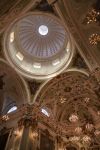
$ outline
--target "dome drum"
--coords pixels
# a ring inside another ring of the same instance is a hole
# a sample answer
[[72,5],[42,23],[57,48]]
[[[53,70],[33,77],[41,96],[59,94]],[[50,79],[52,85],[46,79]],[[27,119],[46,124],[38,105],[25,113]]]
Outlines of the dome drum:
[[12,66],[13,67],[20,73],[26,77],[31,78],[40,79],[38,80],[49,78],[54,76],[58,74],[64,70],[70,64],[72,57],[74,53],[74,44],[72,44],[72,40],[69,33],[66,29],[65,27],[57,17],[51,14],[47,13],[44,13],[36,12],[34,13],[29,13],[25,15],[18,19],[9,26],[5,33],[4,38],[4,52],[7,59]]

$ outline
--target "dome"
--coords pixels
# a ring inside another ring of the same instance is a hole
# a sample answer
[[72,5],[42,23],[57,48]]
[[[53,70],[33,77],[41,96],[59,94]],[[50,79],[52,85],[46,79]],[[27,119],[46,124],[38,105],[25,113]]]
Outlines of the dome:
[[33,13],[29,13],[16,20],[16,21],[12,23],[5,33],[4,40],[4,50],[6,57],[12,66],[18,71],[25,76],[30,78],[43,79],[48,78],[54,76],[58,74],[68,66],[70,62],[73,55],[73,50],[72,39],[71,39],[69,34],[66,30],[64,26],[59,19],[55,16],[48,13],[42,13],[37,12]]

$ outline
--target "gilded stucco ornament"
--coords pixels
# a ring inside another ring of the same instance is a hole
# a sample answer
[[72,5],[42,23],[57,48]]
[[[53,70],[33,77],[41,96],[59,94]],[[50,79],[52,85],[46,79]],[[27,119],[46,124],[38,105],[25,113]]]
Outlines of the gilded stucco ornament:
[[[95,134],[96,120],[99,119],[97,113],[98,111],[99,101],[98,96],[95,92],[95,88],[98,84],[98,83],[94,75],[87,76],[81,73],[75,72],[71,72],[69,71],[58,76],[47,83],[41,90],[36,98],[36,103],[43,107],[48,108],[52,110],[53,118],[51,118],[51,114],[48,118],[47,116],[48,123],[52,124],[52,126],[55,130],[57,135],[58,135],[65,138],[65,132],[70,138],[73,132],[72,140],[77,139],[73,137],[75,137],[79,136],[79,141],[82,143],[90,144],[93,140],[93,138],[94,137],[90,136]],[[77,114],[78,118],[77,120],[77,117],[73,114]],[[69,121],[69,117],[71,118]],[[54,121],[52,120],[56,120],[56,122]],[[71,94],[71,99],[70,97]]]
[[[57,11],[57,12],[61,18],[64,23],[67,24],[68,28],[74,39],[77,45],[79,51],[83,57],[88,66],[90,70],[93,70],[97,65],[97,59],[94,58],[93,53],[88,50],[91,49],[91,48],[88,41],[88,36],[86,41],[86,36],[81,24],[80,21],[79,16],[80,18],[79,13],[80,15],[82,14],[76,11],[78,10],[74,10],[76,7],[74,6],[75,2],[71,1],[68,1],[64,0],[62,1],[57,1],[54,5],[55,11]],[[73,13],[73,10],[76,12],[77,13]],[[80,6],[82,6],[80,1]],[[82,10],[81,8],[80,12]]]
[[86,17],[83,22],[87,24],[96,23],[98,22],[98,18],[100,17],[100,11],[96,11],[95,9],[91,9],[87,14]]
[[100,35],[95,33],[93,34],[89,37],[89,41],[91,45],[98,45],[96,44],[100,43]]

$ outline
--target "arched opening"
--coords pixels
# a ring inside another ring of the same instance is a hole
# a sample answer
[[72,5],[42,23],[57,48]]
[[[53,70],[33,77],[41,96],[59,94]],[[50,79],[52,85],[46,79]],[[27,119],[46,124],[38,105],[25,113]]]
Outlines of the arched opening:
[[3,70],[0,73],[0,114],[3,115],[17,111],[17,108],[20,108],[21,105],[28,103],[29,97],[28,87],[27,89],[26,87],[27,85],[21,77],[8,65],[6,63],[4,60],[0,60],[0,70]]

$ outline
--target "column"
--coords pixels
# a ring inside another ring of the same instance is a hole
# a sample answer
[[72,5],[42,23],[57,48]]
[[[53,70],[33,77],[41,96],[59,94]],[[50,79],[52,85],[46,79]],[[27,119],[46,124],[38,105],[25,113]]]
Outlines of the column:
[[37,146],[37,135],[38,137],[37,128],[37,121],[31,117],[31,118],[26,117],[26,118],[20,120],[19,125],[19,126],[23,126],[23,131],[20,144],[19,150],[36,150]]

